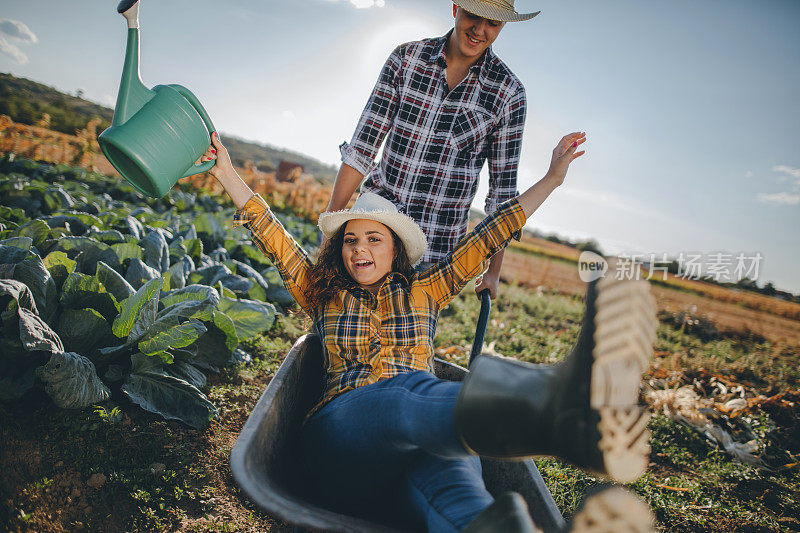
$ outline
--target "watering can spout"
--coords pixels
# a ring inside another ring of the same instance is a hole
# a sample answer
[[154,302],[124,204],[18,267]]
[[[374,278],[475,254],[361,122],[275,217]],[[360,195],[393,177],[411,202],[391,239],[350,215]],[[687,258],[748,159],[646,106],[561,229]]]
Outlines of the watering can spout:
[[112,123],[115,126],[123,124],[156,94],[146,87],[141,80],[139,70],[139,46],[138,1],[123,0],[118,7],[118,11],[125,16],[128,26],[127,46],[120,86]]
[[215,130],[210,118],[196,97],[186,88],[176,84],[158,85],[149,90],[142,82],[139,73],[139,45],[138,0],[122,0],[116,10],[128,20],[127,46],[119,92],[111,126],[102,132],[97,139],[105,157],[123,177],[142,193],[157,198],[163,197],[180,178],[208,171],[215,165],[214,160],[196,163],[211,143],[211,135]]

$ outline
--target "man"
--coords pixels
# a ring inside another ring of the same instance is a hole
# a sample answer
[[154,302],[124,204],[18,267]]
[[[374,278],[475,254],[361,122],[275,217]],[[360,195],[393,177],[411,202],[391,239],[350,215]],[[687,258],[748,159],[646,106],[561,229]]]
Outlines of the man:
[[[360,119],[351,142],[340,147],[343,163],[337,176],[327,211],[342,210],[366,175],[360,191],[377,193],[390,200],[418,223],[426,234],[430,246],[422,260],[424,266],[442,259],[466,233],[470,206],[477,190],[479,173],[486,160],[489,166],[489,191],[484,210],[490,215],[500,203],[517,195],[517,175],[526,110],[526,96],[522,83],[490,49],[507,21],[529,20],[539,13],[517,14],[513,7],[513,0],[456,0],[453,6],[454,28],[443,37],[402,44],[393,51],[384,66]],[[503,251],[491,258],[489,267],[476,286],[476,292],[489,288],[492,299],[496,297]],[[374,161],[384,139],[386,143],[380,163]]]

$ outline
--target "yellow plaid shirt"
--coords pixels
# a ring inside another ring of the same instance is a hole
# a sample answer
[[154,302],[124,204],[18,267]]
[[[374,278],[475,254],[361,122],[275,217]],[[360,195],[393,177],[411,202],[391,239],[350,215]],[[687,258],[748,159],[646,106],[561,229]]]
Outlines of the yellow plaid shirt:
[[249,199],[245,206],[234,213],[234,226],[243,225],[249,229],[256,244],[277,267],[287,289],[302,308],[312,316],[317,332],[321,333],[326,371],[326,382],[321,400],[308,414],[306,419],[335,397],[348,391],[406,372],[421,370],[433,372],[433,344],[439,312],[460,292],[469,281],[485,270],[485,261],[508,244],[514,233],[522,228],[526,220],[524,212],[516,198],[507,201],[466,235],[442,261],[409,280],[399,273],[390,273],[376,295],[364,290],[344,291],[327,303],[324,309],[310,309],[304,295],[308,270],[312,264],[307,254],[274,216],[265,201],[257,194]]

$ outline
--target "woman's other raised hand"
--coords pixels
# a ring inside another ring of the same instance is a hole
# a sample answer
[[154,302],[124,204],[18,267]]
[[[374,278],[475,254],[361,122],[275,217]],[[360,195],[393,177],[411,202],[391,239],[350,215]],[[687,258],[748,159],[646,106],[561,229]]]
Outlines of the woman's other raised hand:
[[586,140],[585,132],[576,132],[564,136],[554,149],[550,167],[546,175],[518,197],[519,202],[525,213],[526,218],[531,216],[554,190],[563,183],[570,164],[573,160],[585,153],[585,151],[576,152],[577,147]]
[[578,146],[582,144],[586,141],[586,136],[585,132],[575,132],[564,136],[554,149],[549,170],[546,174],[558,185],[562,184],[566,176],[569,166],[572,161],[585,153],[585,150],[576,152]]

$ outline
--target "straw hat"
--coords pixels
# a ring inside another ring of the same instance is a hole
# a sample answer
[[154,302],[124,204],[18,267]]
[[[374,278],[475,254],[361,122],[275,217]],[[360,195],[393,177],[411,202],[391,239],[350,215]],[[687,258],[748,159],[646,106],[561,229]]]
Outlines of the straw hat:
[[404,244],[410,263],[415,266],[421,259],[427,247],[427,240],[420,227],[411,217],[399,212],[392,202],[374,193],[364,193],[359,196],[351,209],[332,212],[325,212],[320,215],[318,225],[326,237],[332,238],[342,225],[353,219],[365,219],[374,220],[383,224],[393,230]]
[[532,13],[520,14],[515,11],[514,6],[514,0],[452,0],[455,4],[469,12],[484,18],[497,21],[510,22],[529,20],[539,14],[540,11]]

